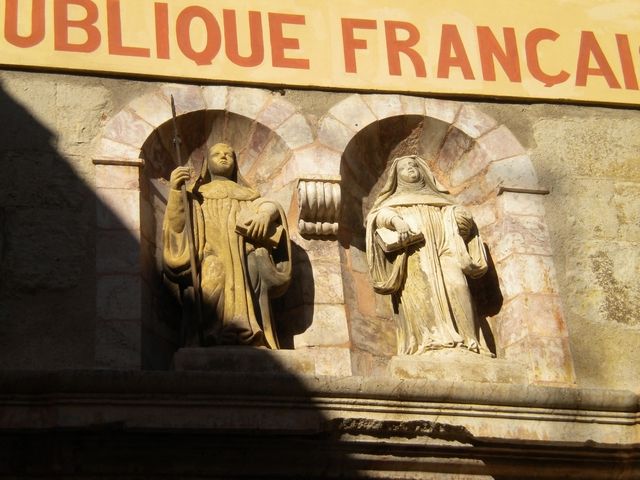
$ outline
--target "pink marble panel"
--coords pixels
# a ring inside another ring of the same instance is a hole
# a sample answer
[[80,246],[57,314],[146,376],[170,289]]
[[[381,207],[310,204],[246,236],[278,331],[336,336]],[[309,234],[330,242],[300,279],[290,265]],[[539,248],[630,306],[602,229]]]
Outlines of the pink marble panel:
[[368,125],[376,121],[376,119],[368,105],[364,101],[360,95],[356,94],[348,97],[330,109],[328,112],[345,125],[346,125],[355,132],[359,131]]
[[275,98],[258,114],[257,121],[274,130],[295,113],[295,107],[290,103],[280,98]]
[[425,101],[425,108],[427,116],[452,124],[456,118],[462,105],[456,102],[428,98]]
[[228,96],[228,87],[224,86],[203,86],[202,89],[202,94],[207,110],[225,110],[227,104]]
[[401,95],[400,100],[404,114],[409,115],[414,115],[425,116],[425,103],[423,98],[403,95]]
[[318,134],[318,140],[324,145],[339,152],[343,152],[346,148],[348,144],[354,136],[354,132],[351,130],[344,124],[331,115],[326,115],[320,122]]
[[548,256],[519,254],[513,254],[500,262],[495,263],[503,295],[506,301],[514,298],[519,295],[528,293],[539,294],[555,294],[558,290],[555,269],[552,258]]
[[96,188],[115,188],[129,190],[138,190],[140,186],[139,178],[141,169],[137,166],[119,165],[109,165],[99,164],[95,166],[96,178]]
[[287,146],[292,150],[305,146],[313,142],[313,134],[304,116],[298,113],[288,118],[281,126],[276,129],[276,133],[280,136]]
[[374,94],[370,95],[363,95],[362,99],[367,103],[374,114],[379,119],[383,119],[404,114],[403,113],[403,107],[399,95],[393,95]]
[[178,115],[201,110],[205,110],[207,106],[202,95],[202,91],[199,87],[191,85],[169,84],[161,86],[161,92],[168,100],[172,94],[175,102],[177,116]]
[[271,100],[271,94],[265,90],[250,88],[230,88],[229,93],[228,104],[227,111],[238,114],[251,119],[255,119]]

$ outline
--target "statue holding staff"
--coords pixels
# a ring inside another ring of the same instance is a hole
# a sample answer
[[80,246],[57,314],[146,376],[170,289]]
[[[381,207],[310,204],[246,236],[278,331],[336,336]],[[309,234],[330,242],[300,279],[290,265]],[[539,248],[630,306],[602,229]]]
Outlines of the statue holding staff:
[[[277,334],[270,306],[270,299],[283,294],[289,285],[291,274],[291,248],[286,219],[282,208],[275,202],[264,199],[242,179],[239,173],[235,153],[229,145],[218,143],[210,148],[197,180],[186,188],[188,194],[187,209],[181,198],[180,190],[190,178],[188,167],[178,167],[171,173],[169,194],[163,225],[163,262],[165,275],[179,286],[184,299],[190,289],[198,289],[202,319],[199,326],[192,308],[187,308],[185,343],[188,346],[245,345],[278,348]],[[197,275],[192,275],[192,263],[189,252],[189,235],[193,236]],[[186,230],[188,214],[192,220],[192,233]]]
[[478,278],[487,271],[486,253],[471,214],[465,209],[456,205],[448,198],[423,159],[416,156],[408,156],[394,159],[387,180],[367,217],[367,257],[375,291],[390,296],[397,323],[398,355],[422,354],[431,350],[460,347],[473,352],[491,354],[483,341],[466,277]]

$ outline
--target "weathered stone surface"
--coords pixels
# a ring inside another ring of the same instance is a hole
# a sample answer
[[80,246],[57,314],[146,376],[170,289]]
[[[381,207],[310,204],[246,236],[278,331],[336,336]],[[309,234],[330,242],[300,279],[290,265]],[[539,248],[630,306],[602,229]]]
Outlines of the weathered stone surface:
[[551,256],[512,254],[504,260],[496,264],[501,288],[505,299],[511,299],[523,293],[544,294],[555,294],[558,290],[555,270]]
[[506,383],[527,384],[526,365],[504,360],[494,359],[459,349],[446,349],[417,356],[395,356],[390,360],[388,368],[391,375],[397,378],[455,382]]
[[258,115],[265,107],[270,100],[270,94],[264,90],[260,89],[244,88],[234,88],[229,88],[229,95],[227,109],[231,112],[238,114],[251,119],[255,119]]
[[137,322],[126,320],[106,320],[102,319],[97,321],[96,326],[96,330],[95,359],[97,368],[120,370],[139,370],[141,366],[141,325]]
[[140,192],[135,190],[108,189],[103,188],[95,190],[98,198],[97,215],[97,219],[98,227],[104,229],[127,229],[134,235],[139,235],[140,223]]
[[490,164],[486,173],[486,180],[489,185],[496,188],[500,186],[530,189],[535,189],[539,188],[538,179],[529,156],[523,155],[506,159],[495,161]]
[[527,193],[503,192],[497,199],[497,203],[498,211],[503,215],[530,215],[543,217],[545,215],[544,200],[543,196]]
[[443,121],[450,124],[453,123],[461,107],[460,103],[443,100],[433,99],[425,99],[425,103],[426,115]]
[[97,287],[97,314],[101,319],[108,320],[139,320],[141,315],[141,280],[138,276],[130,275],[103,275],[98,278]]
[[404,95],[400,95],[400,102],[402,106],[403,112],[408,115],[414,115],[425,116],[425,106],[424,99],[420,97],[416,97]]
[[117,273],[132,274],[136,274],[140,272],[141,266],[140,256],[141,252],[139,240],[132,236],[129,232],[120,230],[106,231],[103,230],[96,233],[96,269],[98,274],[112,274]]
[[274,97],[271,101],[259,114],[256,120],[273,130],[277,129],[280,126],[290,117],[294,114],[296,110],[295,106],[282,98]]
[[491,254],[494,262],[499,262],[510,255],[517,254],[551,255],[552,253],[548,230],[543,217],[519,215],[505,216],[490,227],[483,230],[485,240],[491,244]]
[[362,98],[369,106],[372,111],[379,119],[403,114],[403,106],[400,100],[400,95],[363,95]]
[[140,188],[140,168],[136,166],[118,165],[96,165],[96,188],[112,188],[130,190],[136,190]]
[[294,114],[281,124],[276,130],[277,134],[281,137],[289,149],[293,150],[304,146],[311,143],[313,140],[313,136],[309,126],[304,116],[300,114]]
[[206,107],[205,101],[202,95],[202,91],[199,87],[191,85],[173,84],[164,84],[160,89],[162,94],[168,99],[173,95],[177,114],[181,114],[205,109]]
[[352,138],[354,134],[347,126],[332,116],[328,115],[321,120],[318,133],[318,140],[324,145],[336,151],[341,152],[345,149],[347,145]]
[[472,138],[477,138],[488,132],[497,126],[496,120],[484,113],[476,107],[471,105],[463,105],[459,112],[453,125],[461,130]]
[[210,110],[224,110],[226,106],[227,102],[228,91],[228,87],[224,86],[217,86],[210,85],[202,87],[202,95],[205,102],[206,108]]
[[346,317],[345,310],[343,305],[317,305],[312,307],[313,313],[313,318],[311,326],[304,332],[294,337],[294,348],[322,346],[344,346],[349,340],[349,336]]
[[331,108],[328,112],[332,115],[339,121],[355,132],[359,131],[376,120],[371,110],[360,95],[354,94]]

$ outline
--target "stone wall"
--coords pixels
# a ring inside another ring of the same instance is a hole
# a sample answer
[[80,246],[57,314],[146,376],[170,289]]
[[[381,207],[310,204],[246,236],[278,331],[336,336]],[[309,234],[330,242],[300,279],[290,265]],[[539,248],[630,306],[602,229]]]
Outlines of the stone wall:
[[[0,220],[0,363],[3,368],[92,368],[127,364],[131,369],[143,366],[139,346],[144,333],[119,308],[131,295],[146,296],[140,307],[152,308],[153,289],[144,290],[144,275],[138,291],[121,287],[121,276],[137,275],[148,264],[134,260],[156,249],[155,233],[126,222],[127,212],[112,216],[117,209],[104,195],[95,195],[96,187],[104,189],[103,178],[114,184],[114,170],[92,162],[100,152],[118,152],[126,157],[135,145],[113,144],[107,133],[118,113],[136,106],[137,118],[156,114],[154,97],[164,120],[147,119],[148,135],[168,118],[166,98],[157,97],[161,83],[4,71],[1,75],[2,110],[12,117],[1,133]],[[479,129],[504,125],[531,161],[540,187],[549,189],[551,194],[538,197],[546,212],[541,232],[552,246],[546,254],[555,266],[560,302],[566,328],[578,386],[638,389],[639,364],[636,351],[640,340],[638,272],[639,266],[640,115],[636,110],[573,106],[473,103],[466,111],[456,102],[455,112],[472,111],[485,122]],[[283,92],[241,89],[245,103],[226,99],[227,120],[211,120],[221,130],[235,114],[252,121],[235,121],[243,137],[242,161],[260,190],[290,206],[290,221],[296,221],[295,182],[305,173],[324,174],[338,166],[349,140],[343,132],[361,132],[363,125],[349,126],[347,118],[360,112],[350,108],[351,94],[287,90]],[[366,290],[367,280],[342,231],[340,251],[334,239],[296,237],[298,270],[314,273],[315,288],[293,292],[283,311],[295,312],[299,323],[291,327],[291,346],[307,348],[323,345],[334,355],[347,348],[357,352],[358,335],[366,343],[384,342],[383,354],[392,354],[392,330],[335,332],[328,335],[321,322],[354,314],[339,307],[359,281]],[[386,147],[388,154],[409,138],[422,119],[408,116],[400,126],[394,119],[381,124],[384,139],[398,137]],[[151,176],[148,161],[142,177],[139,209],[155,216],[149,180],[167,178],[161,167]],[[369,123],[391,107],[387,97],[371,97],[365,105]],[[157,340],[152,347],[171,351],[170,328],[146,324]],[[355,373],[376,373],[376,362],[362,354],[351,357]],[[245,138],[252,138],[259,149],[273,144],[270,159],[283,157],[283,165],[264,163]],[[423,99],[396,96],[400,113],[412,115]],[[348,147],[358,152],[373,147],[362,141],[373,137],[366,133]],[[434,135],[446,135],[456,118],[441,125],[432,121]],[[135,134],[133,123],[122,123],[121,137]],[[421,153],[430,153],[429,135],[423,136]],[[285,147],[279,147],[270,130],[285,141]],[[465,134],[474,140],[481,134],[467,129]],[[335,287],[335,279],[343,277],[344,289]],[[111,318],[101,318],[99,311],[112,311]],[[325,259],[341,257],[337,267]],[[343,213],[353,206],[343,199]],[[119,288],[103,289],[110,282]]]

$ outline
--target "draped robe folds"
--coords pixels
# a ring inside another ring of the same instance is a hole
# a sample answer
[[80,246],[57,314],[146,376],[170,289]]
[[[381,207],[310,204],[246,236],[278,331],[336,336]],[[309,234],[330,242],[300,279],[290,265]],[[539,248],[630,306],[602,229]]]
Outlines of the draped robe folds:
[[[278,205],[270,202],[279,211],[279,220],[285,228],[285,245],[284,261],[276,266],[270,253],[263,247],[256,247],[235,231],[238,216],[247,208],[256,213],[267,200],[261,199],[256,191],[224,178],[217,178],[200,187],[197,194],[189,192],[202,300],[203,325],[201,326],[205,345],[227,344],[241,344],[279,348],[268,302],[269,293],[287,286],[290,279],[290,247],[284,214]],[[191,276],[188,240],[184,219],[184,204],[179,191],[171,190],[168,199],[163,231],[164,243],[163,256],[165,273],[169,279],[179,284],[183,291],[191,286]],[[187,343],[194,345],[197,341],[193,327],[187,337]]]
[[[487,270],[486,254],[481,239],[477,233],[466,241],[460,236],[455,217],[456,206],[442,196],[423,191],[392,194],[367,216],[367,254],[375,291],[382,294],[390,294],[397,322],[398,355],[420,354],[430,350],[451,347],[465,347],[475,352],[486,351],[481,335],[466,277],[476,278],[482,276]],[[391,221],[397,214],[405,221],[413,232],[421,232],[424,236],[424,242],[393,253],[385,253],[375,239],[375,229],[382,227],[393,229]]]

